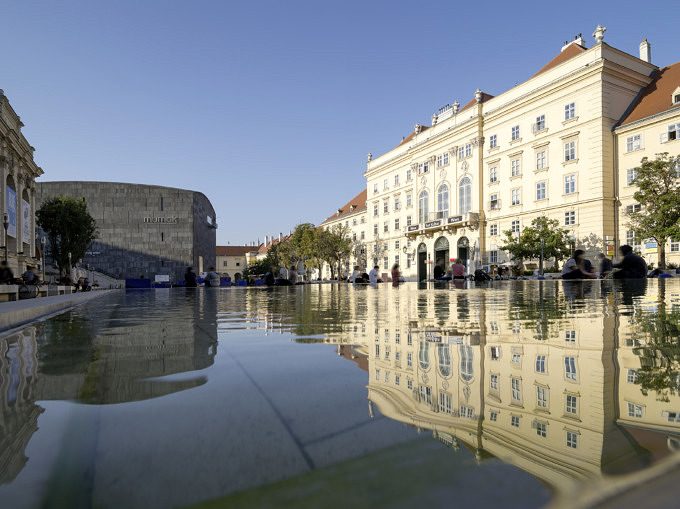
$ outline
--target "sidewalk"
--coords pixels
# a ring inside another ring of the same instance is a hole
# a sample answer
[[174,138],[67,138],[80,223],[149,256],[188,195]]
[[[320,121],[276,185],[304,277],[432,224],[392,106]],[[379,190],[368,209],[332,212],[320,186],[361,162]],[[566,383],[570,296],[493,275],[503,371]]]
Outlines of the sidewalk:
[[101,290],[89,292],[53,296],[7,302],[0,302],[0,333],[5,331],[31,322],[41,317],[61,312],[86,302],[94,298],[109,294],[116,290]]

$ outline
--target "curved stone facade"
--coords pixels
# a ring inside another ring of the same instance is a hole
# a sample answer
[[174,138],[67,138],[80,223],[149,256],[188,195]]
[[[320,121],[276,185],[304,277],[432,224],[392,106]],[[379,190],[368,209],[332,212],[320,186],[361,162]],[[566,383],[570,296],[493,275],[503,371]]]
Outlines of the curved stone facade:
[[157,275],[169,275],[172,281],[182,280],[187,266],[192,266],[199,272],[215,265],[216,227],[215,211],[207,197],[199,192],[166,187],[124,183],[71,181],[67,182],[40,182],[36,184],[38,205],[57,195],[85,198],[89,212],[96,220],[100,235],[81,262],[103,272],[122,277],[136,277],[143,276],[153,278]]

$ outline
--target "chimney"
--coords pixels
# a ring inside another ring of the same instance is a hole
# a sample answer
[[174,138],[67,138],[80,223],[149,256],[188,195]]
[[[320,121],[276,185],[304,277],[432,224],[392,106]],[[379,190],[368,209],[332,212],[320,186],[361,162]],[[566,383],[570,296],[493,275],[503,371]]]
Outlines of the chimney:
[[459,110],[460,104],[458,101],[455,101],[453,104],[453,113],[456,114],[457,114]]
[[268,237],[269,239],[268,235],[265,235],[264,238],[264,244],[267,245],[268,243]]
[[280,232],[279,235],[279,242],[283,241],[282,240],[282,232]]
[[649,63],[651,63],[651,45],[646,38],[640,43],[639,50],[640,59]]

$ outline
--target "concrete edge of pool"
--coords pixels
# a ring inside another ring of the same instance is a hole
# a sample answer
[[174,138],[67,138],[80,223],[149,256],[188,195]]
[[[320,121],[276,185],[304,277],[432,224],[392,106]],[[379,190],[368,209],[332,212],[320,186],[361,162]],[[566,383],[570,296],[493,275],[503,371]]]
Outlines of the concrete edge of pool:
[[0,303],[0,335],[12,329],[26,325],[36,320],[56,314],[60,313],[98,297],[110,294],[112,292],[121,290],[101,290],[97,291],[45,297]]

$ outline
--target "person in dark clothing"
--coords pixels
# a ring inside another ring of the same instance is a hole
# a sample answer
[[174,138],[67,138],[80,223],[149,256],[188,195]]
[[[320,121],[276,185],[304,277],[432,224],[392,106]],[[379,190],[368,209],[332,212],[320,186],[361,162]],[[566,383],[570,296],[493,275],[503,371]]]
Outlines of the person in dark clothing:
[[600,262],[599,273],[600,271],[600,277],[603,278],[607,276],[613,270],[612,261],[605,257],[604,253],[600,253],[596,256]]
[[190,287],[194,288],[197,286],[196,275],[195,271],[194,271],[193,267],[188,267],[184,275],[185,287]]
[[437,261],[433,271],[434,279],[438,279],[445,275],[444,263],[444,260],[440,257]]
[[0,264],[0,284],[14,284],[14,276],[6,261],[2,261]]
[[273,286],[276,284],[276,280],[274,275],[273,273],[273,269],[271,269],[265,274],[264,281],[264,285],[269,286]]
[[562,271],[562,279],[592,279],[596,277],[590,262],[585,257],[585,252],[581,249],[574,251],[573,257],[568,260],[565,264]]
[[644,259],[640,256],[634,253],[630,245],[623,245],[619,247],[619,252],[623,258],[619,263],[613,265],[614,268],[619,268],[620,270],[614,273],[613,277],[617,279],[634,278],[646,278],[647,274],[647,265]]

